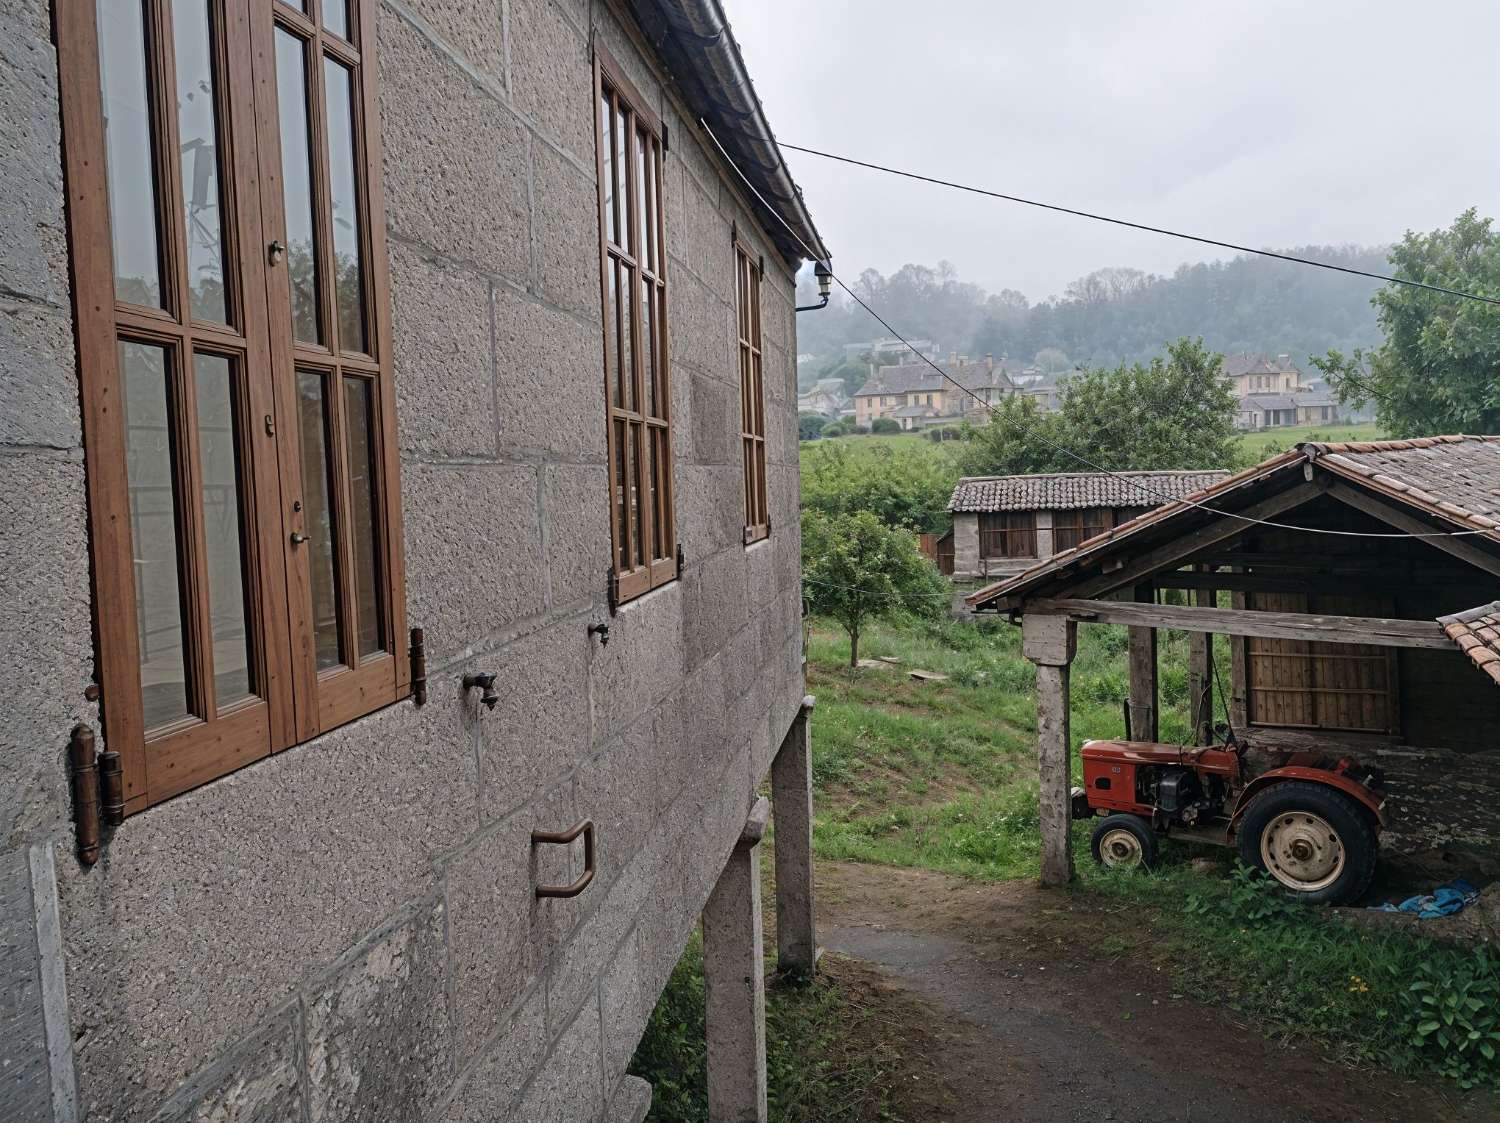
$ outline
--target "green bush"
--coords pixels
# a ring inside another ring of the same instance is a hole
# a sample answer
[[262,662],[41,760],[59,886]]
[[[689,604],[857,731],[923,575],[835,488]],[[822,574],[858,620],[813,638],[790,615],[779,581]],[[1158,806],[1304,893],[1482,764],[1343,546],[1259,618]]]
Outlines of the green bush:
[[882,417],[874,420],[870,426],[870,433],[878,435],[887,435],[901,432],[901,426],[895,419]]

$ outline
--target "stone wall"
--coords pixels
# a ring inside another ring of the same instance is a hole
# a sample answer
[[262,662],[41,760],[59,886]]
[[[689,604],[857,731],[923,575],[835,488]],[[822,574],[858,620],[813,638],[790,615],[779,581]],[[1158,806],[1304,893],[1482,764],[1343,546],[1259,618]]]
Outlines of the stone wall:
[[[54,57],[45,0],[17,0],[0,8],[0,109],[15,150],[0,166],[0,658],[3,869],[30,867],[33,900],[57,898],[70,1035],[39,1065],[34,1004],[5,1026],[4,1055],[25,1060],[26,1095],[49,1096],[59,1117],[106,1120],[295,1119],[588,1120],[639,1093],[620,1079],[653,1004],[742,826],[755,791],[801,700],[793,281],[666,81],[603,0],[386,0],[379,8],[378,42],[410,624],[426,628],[430,702],[403,702],[126,820],[91,871],[74,859],[63,752],[71,725],[100,718],[84,696],[93,657],[83,468],[73,353]],[[665,173],[677,519],[687,562],[684,578],[620,609],[604,648],[585,629],[604,618],[609,543],[592,118],[591,29],[598,32],[670,129]],[[767,261],[762,289],[772,537],[744,548],[731,229],[734,222]],[[532,829],[559,829],[586,815],[598,822],[600,876],[578,899],[536,901],[533,886],[576,876],[582,855],[529,845]],[[489,713],[460,691],[462,674],[494,669],[503,702]]]

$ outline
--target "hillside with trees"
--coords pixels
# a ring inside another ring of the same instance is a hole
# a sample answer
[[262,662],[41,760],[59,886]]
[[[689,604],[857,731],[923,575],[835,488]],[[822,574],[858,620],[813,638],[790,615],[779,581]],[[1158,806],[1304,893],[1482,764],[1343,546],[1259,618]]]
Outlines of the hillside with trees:
[[[1024,294],[1009,289],[994,293],[961,279],[947,261],[932,267],[909,263],[888,277],[870,268],[850,285],[908,337],[934,340],[942,350],[977,356],[991,354],[1051,368],[1094,367],[1148,359],[1180,337],[1200,338],[1211,351],[1286,353],[1301,365],[1312,355],[1378,345],[1382,335],[1371,299],[1378,286],[1368,279],[1245,254],[1228,261],[1182,265],[1169,277],[1118,267],[1100,269],[1069,284],[1064,293],[1032,304]],[[827,309],[799,317],[799,349],[818,358],[801,366],[802,379],[847,375],[846,384],[856,382],[866,368],[858,362],[844,364],[843,346],[868,341],[884,332],[852,299],[837,293]],[[1375,272],[1387,270],[1387,248],[1308,246],[1288,251],[1318,261]]]

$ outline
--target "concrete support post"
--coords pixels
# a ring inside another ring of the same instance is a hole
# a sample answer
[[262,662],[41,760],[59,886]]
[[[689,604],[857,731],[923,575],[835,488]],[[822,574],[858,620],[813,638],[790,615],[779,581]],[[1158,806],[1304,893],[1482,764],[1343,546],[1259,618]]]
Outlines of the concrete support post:
[[1056,887],[1065,885],[1072,880],[1070,773],[1070,665],[1076,651],[1076,625],[1065,617],[1025,615],[1023,619],[1023,654],[1037,666],[1037,723],[1039,766],[1039,825],[1042,838],[1041,881],[1044,886]]
[[[1156,629],[1148,627],[1130,627],[1128,641],[1130,726],[1126,735],[1133,740],[1153,742],[1159,740],[1157,669],[1158,665]],[[1149,587],[1139,587],[1135,593],[1135,600],[1150,603],[1155,596]]]
[[813,823],[810,720],[815,698],[806,696],[772,763],[771,775],[775,833],[776,915],[778,970],[787,977],[805,979],[813,975],[817,961],[812,843]]
[[767,1116],[764,971],[758,847],[771,811],[769,801],[759,798],[702,914],[707,1050],[707,1088],[710,1123],[765,1123]]

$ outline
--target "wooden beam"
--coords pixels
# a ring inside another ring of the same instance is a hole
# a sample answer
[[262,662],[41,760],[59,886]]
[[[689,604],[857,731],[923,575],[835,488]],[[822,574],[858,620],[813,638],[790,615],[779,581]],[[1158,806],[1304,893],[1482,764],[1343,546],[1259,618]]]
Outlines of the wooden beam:
[[[1130,727],[1127,735],[1134,740],[1154,742],[1158,740],[1158,650],[1156,629],[1151,626],[1133,626],[1129,628],[1128,645],[1129,699]],[[1154,603],[1154,594],[1149,586],[1136,586],[1135,601],[1150,604]]]
[[1320,642],[1448,650],[1454,646],[1436,621],[1381,618],[1144,604],[1080,598],[1076,599],[1040,599],[1023,604],[1022,613],[1067,617],[1073,621],[1156,627],[1182,631]]
[[[1430,534],[1443,529],[1417,517],[1394,505],[1347,484],[1335,483],[1328,488],[1328,494],[1335,499],[1375,517],[1398,529],[1417,534]],[[1475,544],[1479,536],[1459,537],[1430,537],[1420,540],[1495,576],[1500,576],[1500,558]]]
[[1425,571],[1418,575],[1405,566],[1393,563],[1387,573],[1367,571],[1339,575],[1325,572],[1231,573],[1202,573],[1176,570],[1156,575],[1151,582],[1160,589],[1215,590],[1262,592],[1304,592],[1347,593],[1353,588],[1400,592],[1409,591],[1414,581],[1420,581],[1423,589],[1471,588],[1476,575],[1445,569],[1434,575]]
[[1239,517],[1225,516],[1124,563],[1119,569],[1082,582],[1069,590],[1079,597],[1090,597],[1134,585],[1163,569],[1171,568],[1189,557],[1247,530],[1252,525],[1245,519],[1268,519],[1309,501],[1324,492],[1322,484],[1303,482],[1236,512]]

